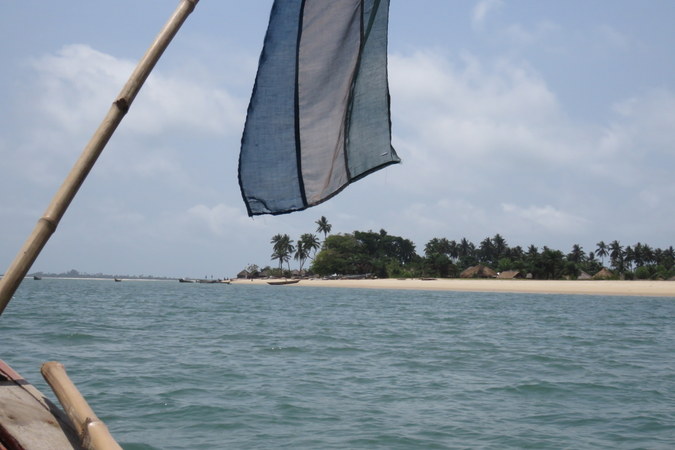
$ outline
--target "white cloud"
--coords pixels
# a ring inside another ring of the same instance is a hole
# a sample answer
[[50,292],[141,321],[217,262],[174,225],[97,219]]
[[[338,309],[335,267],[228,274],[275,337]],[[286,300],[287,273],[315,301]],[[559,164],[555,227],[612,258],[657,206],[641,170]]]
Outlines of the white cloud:
[[[241,32],[216,38],[203,26],[187,28],[149,80],[65,218],[56,240],[79,242],[83,233],[95,233],[89,241],[125,239],[129,242],[94,251],[106,264],[117,251],[120,261],[144,260],[152,267],[180,267],[201,275],[219,264],[269,263],[269,238],[280,231],[297,239],[299,232],[313,231],[316,218],[326,214],[337,232],[382,228],[415,241],[420,251],[430,237],[467,238],[475,242],[499,232],[513,245],[533,243],[563,249],[575,240],[587,247],[600,240],[638,240],[660,246],[672,244],[675,196],[674,176],[675,100],[666,58],[660,58],[665,27],[642,32],[636,24],[628,35],[622,23],[592,7],[581,23],[561,5],[530,9],[499,0],[470,2],[470,12],[453,17],[437,14],[426,29],[401,39],[392,33],[390,62],[394,144],[404,162],[359,181],[334,199],[306,212],[285,216],[246,218],[236,182],[236,152],[269,10],[256,15],[257,30],[253,39],[243,39]],[[72,35],[51,35],[51,47],[60,51],[32,60],[32,75],[10,64],[26,57],[23,53],[7,62],[14,84],[6,83],[6,120],[0,141],[0,182],[5,193],[1,214],[30,215],[30,228],[137,63],[106,54],[85,45],[63,46]],[[135,53],[127,43],[112,39],[114,52]],[[479,33],[457,38],[469,25]],[[37,55],[46,47],[18,47]],[[650,50],[636,56],[637,42]],[[584,111],[583,119],[571,115],[573,111]],[[22,185],[21,193],[12,192],[13,185]],[[615,69],[635,62],[622,73]],[[98,42],[99,35],[80,42]],[[420,50],[404,54],[400,48]],[[6,235],[19,234],[13,227]]]
[[480,0],[473,9],[472,20],[472,25],[476,28],[481,28],[483,25],[488,15],[489,14],[503,5],[503,0]]
[[464,55],[460,62],[453,64],[441,55],[429,52],[420,52],[412,55],[394,55],[390,58],[393,120],[396,145],[404,160],[406,171],[417,183],[413,185],[404,179],[406,186],[420,191],[463,192],[490,189],[507,182],[505,178],[509,173],[520,173],[525,162],[531,166],[554,165],[561,167],[574,163],[587,145],[562,112],[554,95],[540,77],[526,65],[518,65],[506,59],[487,66],[472,55]]
[[[221,149],[209,143],[208,139],[238,138],[243,124],[245,102],[229,93],[208,74],[191,75],[178,69],[170,73],[156,70],[148,80],[96,166],[96,173],[128,181],[135,179],[151,179],[160,183],[169,182],[186,190],[196,184],[195,175],[213,169],[213,162],[222,163],[224,151],[216,159],[209,153]],[[96,129],[134,68],[135,63],[100,52],[86,45],[66,45],[55,53],[31,59],[28,68],[32,71],[23,81],[21,113],[31,120],[16,119],[18,123],[31,123],[30,127],[20,127],[14,132],[12,149],[2,149],[5,170],[14,170],[37,185],[51,186],[62,180]],[[189,154],[195,147],[200,153]],[[190,168],[201,165],[200,170]]]
[[[410,55],[391,55],[390,60],[390,75],[392,90],[396,95],[393,106],[414,107],[415,118],[421,115],[424,120],[433,119],[440,111],[445,117],[452,116],[466,120],[498,120],[508,124],[528,122],[544,124],[551,120],[551,116],[559,114],[559,107],[554,94],[536,72],[525,64],[502,59],[488,65],[469,53],[464,53],[458,63],[453,63],[445,56],[437,53],[421,51]],[[412,119],[413,114],[404,114]]]
[[[102,53],[86,45],[68,45],[59,50],[56,55],[48,55],[33,61],[33,65],[40,75],[37,99],[41,109],[59,127],[72,133],[78,133],[82,130],[93,130],[134,69],[135,63]],[[155,72],[149,77],[129,113],[134,118],[125,122],[125,128],[139,134],[159,134],[178,129],[219,134],[234,132],[239,130],[245,105],[225,91],[203,81],[174,77]]]
[[502,203],[502,209],[507,215],[511,216],[517,220],[523,222],[529,227],[543,227],[547,232],[552,233],[570,235],[575,235],[582,234],[587,225],[588,221],[571,213],[559,210],[550,205],[521,207],[511,203]]
[[241,226],[256,228],[258,223],[253,221],[243,214],[241,208],[232,207],[221,203],[212,207],[201,204],[196,205],[192,207],[187,211],[186,218],[188,222],[195,224],[197,228],[206,229],[211,235],[220,237],[227,236],[237,236],[234,230]]
[[133,64],[99,52],[86,45],[69,45],[62,48],[54,55],[47,55],[33,61],[32,65],[39,77],[37,87],[33,94],[39,109],[61,129],[72,134],[80,133],[83,128],[90,130],[103,116],[116,95],[133,69]]
[[239,133],[243,123],[243,114],[246,105],[241,101],[234,98],[226,91],[212,86],[204,86],[189,80],[173,78],[158,74],[150,76],[142,93],[142,98],[137,107],[133,112],[134,116],[130,123],[130,128],[138,133],[157,134],[177,129],[183,129],[195,132],[206,132],[220,135],[224,134]]
[[561,30],[560,26],[553,22],[545,20],[537,23],[533,26],[529,28],[520,23],[513,23],[506,26],[498,32],[499,36],[504,38],[511,44],[521,47],[535,45],[544,45],[550,48],[551,43],[550,40]]
[[[613,222],[630,222],[634,211],[659,208],[674,203],[675,179],[671,173],[675,160],[672,144],[675,140],[675,96],[668,90],[652,90],[616,103],[610,123],[576,121],[565,113],[554,92],[542,77],[525,62],[503,59],[489,64],[468,53],[455,60],[438,53],[421,51],[410,55],[395,54],[390,57],[390,75],[395,146],[405,161],[399,176],[391,180],[401,195],[424,200],[412,200],[401,216],[418,235],[455,237],[475,233],[484,237],[497,233],[550,244],[564,236],[574,239],[593,234],[595,239],[605,238],[606,228]],[[674,213],[661,211],[658,215],[672,222]]]
[[[654,177],[655,173],[670,172],[675,164],[675,153],[672,149],[672,144],[675,140],[675,93],[664,89],[653,89],[618,102],[613,105],[614,118],[604,129],[599,141],[598,152],[605,159],[597,161],[596,172],[623,184],[636,185],[652,184],[659,181],[658,177]],[[669,184],[671,176],[667,175]]]
[[630,37],[611,26],[606,24],[604,24],[597,27],[593,36],[594,40],[600,48],[606,51],[609,49],[625,50],[635,44]]

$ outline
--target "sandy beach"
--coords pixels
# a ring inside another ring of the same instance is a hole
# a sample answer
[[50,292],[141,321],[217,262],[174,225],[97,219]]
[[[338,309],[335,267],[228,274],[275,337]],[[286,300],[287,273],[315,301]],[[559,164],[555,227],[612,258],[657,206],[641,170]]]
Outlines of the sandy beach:
[[[434,279],[430,280],[412,279],[338,280],[307,279],[290,286],[306,286],[348,288],[425,290],[487,292],[504,292],[556,294],[606,295],[633,296],[675,297],[675,281],[612,281],[588,280],[578,281],[556,280],[513,280],[491,279]],[[266,285],[268,280],[242,280],[232,280],[232,284],[251,285],[261,284]]]

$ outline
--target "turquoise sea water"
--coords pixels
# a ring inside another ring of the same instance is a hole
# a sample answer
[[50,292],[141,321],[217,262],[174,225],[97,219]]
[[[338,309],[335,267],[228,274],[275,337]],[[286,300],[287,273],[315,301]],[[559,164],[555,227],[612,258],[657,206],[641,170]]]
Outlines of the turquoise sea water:
[[618,297],[375,290],[196,284],[157,282],[42,279],[25,281],[0,319],[0,356],[51,398],[55,398],[38,373],[42,361],[59,360],[93,408],[125,449],[376,449],[635,448],[675,449],[675,298]]

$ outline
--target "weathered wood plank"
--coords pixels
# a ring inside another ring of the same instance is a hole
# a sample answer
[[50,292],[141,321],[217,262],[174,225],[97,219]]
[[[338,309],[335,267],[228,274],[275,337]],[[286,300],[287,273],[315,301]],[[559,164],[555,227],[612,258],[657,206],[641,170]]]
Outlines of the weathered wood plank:
[[22,448],[26,450],[58,450],[81,449],[77,435],[74,429],[62,412],[36,388],[25,380],[22,376],[9,367],[4,361],[0,360],[0,429],[0,440],[0,448],[4,447],[8,450],[16,448]]

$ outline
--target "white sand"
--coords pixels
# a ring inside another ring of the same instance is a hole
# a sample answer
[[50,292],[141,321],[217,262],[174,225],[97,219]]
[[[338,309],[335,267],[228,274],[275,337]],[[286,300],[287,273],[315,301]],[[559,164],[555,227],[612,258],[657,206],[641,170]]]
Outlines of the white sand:
[[[489,279],[436,279],[432,280],[410,279],[339,280],[328,280],[313,279],[301,281],[291,286],[305,286],[382,289],[434,290],[455,291],[488,292],[505,292],[562,294],[641,296],[675,297],[675,281],[603,281],[590,280],[578,281],[556,280],[511,280]],[[248,285],[267,284],[267,280],[259,280],[233,280],[234,284]]]

